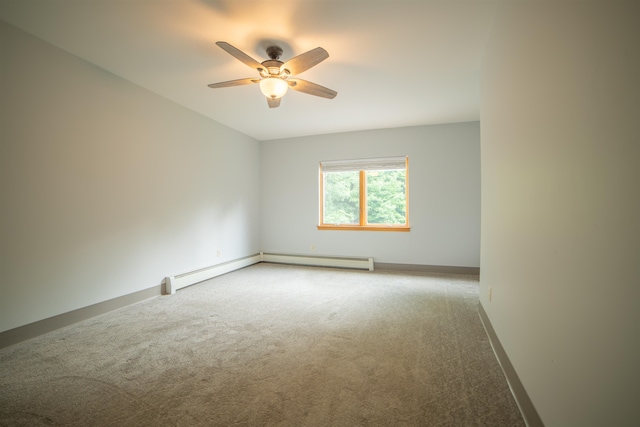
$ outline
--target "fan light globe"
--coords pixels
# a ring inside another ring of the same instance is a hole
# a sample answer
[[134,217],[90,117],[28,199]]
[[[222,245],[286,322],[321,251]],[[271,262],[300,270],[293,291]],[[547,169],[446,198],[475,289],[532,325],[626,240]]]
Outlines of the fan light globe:
[[263,94],[267,97],[272,99],[276,99],[280,98],[286,94],[288,88],[288,84],[280,78],[276,77],[269,77],[261,80],[260,83],[260,88]]

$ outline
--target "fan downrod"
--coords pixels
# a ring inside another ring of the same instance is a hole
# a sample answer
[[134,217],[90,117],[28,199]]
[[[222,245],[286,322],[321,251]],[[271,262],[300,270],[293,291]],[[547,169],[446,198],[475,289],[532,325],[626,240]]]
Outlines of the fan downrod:
[[282,48],[281,48],[277,46],[270,46],[266,48],[266,52],[268,56],[271,60],[279,60],[283,52]]

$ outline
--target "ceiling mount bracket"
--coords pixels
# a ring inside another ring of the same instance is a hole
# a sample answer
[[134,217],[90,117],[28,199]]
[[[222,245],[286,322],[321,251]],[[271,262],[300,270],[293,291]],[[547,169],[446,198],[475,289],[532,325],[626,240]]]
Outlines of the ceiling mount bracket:
[[282,48],[281,48],[277,46],[270,46],[266,48],[266,52],[268,56],[271,60],[279,60],[283,52]]

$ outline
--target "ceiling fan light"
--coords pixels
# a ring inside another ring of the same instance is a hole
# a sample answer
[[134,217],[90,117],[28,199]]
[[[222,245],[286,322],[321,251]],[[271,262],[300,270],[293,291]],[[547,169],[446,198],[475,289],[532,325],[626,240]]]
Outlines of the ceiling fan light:
[[286,94],[288,87],[287,82],[277,77],[270,77],[260,80],[260,88],[262,92],[265,96],[269,98],[276,99],[280,98]]

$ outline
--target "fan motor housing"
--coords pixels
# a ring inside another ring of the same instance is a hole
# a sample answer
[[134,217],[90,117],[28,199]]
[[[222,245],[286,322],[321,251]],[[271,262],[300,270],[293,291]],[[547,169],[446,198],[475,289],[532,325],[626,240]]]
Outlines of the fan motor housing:
[[283,64],[283,62],[278,60],[266,60],[261,63],[264,67],[269,68],[277,68],[279,69]]
[[278,60],[267,60],[261,63],[268,71],[270,76],[271,75],[279,75],[281,72],[281,67],[283,64],[283,62]]

